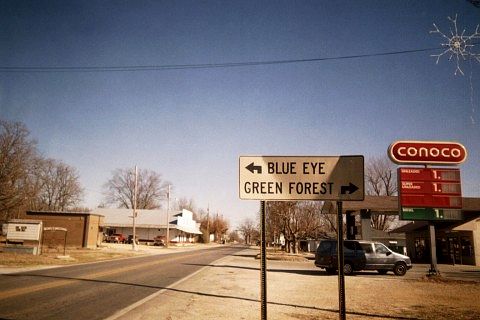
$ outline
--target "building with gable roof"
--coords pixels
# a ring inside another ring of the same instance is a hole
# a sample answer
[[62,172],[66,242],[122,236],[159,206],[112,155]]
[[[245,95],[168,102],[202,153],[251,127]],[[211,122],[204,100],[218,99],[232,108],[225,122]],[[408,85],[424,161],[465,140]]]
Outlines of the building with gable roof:
[[[137,209],[137,215],[135,221],[136,235],[140,243],[153,243],[155,237],[160,236],[166,237],[167,233],[167,222],[169,227],[169,239],[171,243],[193,243],[198,241],[199,235],[203,233],[200,230],[200,223],[193,219],[193,213],[185,209],[168,216],[166,210],[145,210]],[[126,237],[133,234],[133,209],[103,208],[96,208],[92,213],[104,216],[104,228],[106,236],[116,233],[121,233]]]

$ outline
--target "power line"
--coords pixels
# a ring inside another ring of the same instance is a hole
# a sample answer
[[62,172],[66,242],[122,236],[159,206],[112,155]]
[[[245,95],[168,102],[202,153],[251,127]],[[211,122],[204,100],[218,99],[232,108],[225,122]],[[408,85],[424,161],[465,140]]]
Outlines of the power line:
[[407,54],[432,51],[442,49],[442,47],[430,48],[397,51],[357,55],[353,55],[330,57],[326,57],[299,59],[277,60],[260,61],[238,62],[217,63],[197,64],[184,64],[162,65],[143,65],[121,66],[52,66],[48,67],[36,66],[0,66],[0,72],[5,73],[50,73],[73,72],[128,72],[151,71],[176,70],[195,69],[229,68],[238,67],[242,67],[286,64],[331,61],[366,58]]

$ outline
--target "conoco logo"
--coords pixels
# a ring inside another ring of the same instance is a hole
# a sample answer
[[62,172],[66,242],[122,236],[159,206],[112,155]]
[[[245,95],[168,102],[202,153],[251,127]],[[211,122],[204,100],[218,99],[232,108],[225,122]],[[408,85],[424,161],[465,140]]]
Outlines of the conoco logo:
[[454,142],[433,142],[411,141],[398,141],[391,144],[388,151],[390,159],[397,163],[442,164],[458,164],[464,162],[467,156],[467,152],[465,148],[462,144]]

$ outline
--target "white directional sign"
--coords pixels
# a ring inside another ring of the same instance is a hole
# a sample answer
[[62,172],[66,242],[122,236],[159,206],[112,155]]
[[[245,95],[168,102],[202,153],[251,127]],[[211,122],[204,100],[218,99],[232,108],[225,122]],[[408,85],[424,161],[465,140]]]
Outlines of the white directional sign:
[[239,194],[241,199],[250,200],[325,200],[348,201],[362,201],[364,197],[364,156],[359,156],[240,156],[239,161]]

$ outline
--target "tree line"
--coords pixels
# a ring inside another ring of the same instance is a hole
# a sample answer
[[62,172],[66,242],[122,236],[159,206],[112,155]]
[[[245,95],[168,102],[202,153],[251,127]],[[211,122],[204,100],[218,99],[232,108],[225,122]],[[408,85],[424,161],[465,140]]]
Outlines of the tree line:
[[[18,217],[27,210],[50,211],[89,211],[81,207],[84,191],[80,183],[78,170],[60,160],[45,157],[38,151],[36,140],[32,138],[26,126],[20,122],[11,122],[0,119],[0,221]],[[278,244],[283,236],[286,251],[297,252],[299,239],[326,237],[336,234],[336,218],[332,212],[323,212],[322,203],[313,201],[285,202],[267,202],[267,241],[272,244]],[[130,168],[114,170],[110,179],[103,185],[104,201],[100,206],[104,207],[133,208],[135,185],[135,172]],[[168,191],[172,184],[163,180],[162,175],[152,170],[142,169],[137,174],[137,209],[160,209],[167,198]],[[372,195],[395,195],[397,191],[395,167],[386,157],[374,157],[368,161],[365,170],[366,193]],[[229,229],[229,222],[223,216],[195,206],[194,201],[182,198],[176,204],[175,210],[188,209],[194,213],[194,219],[200,222],[204,240],[208,242],[212,233],[216,242],[224,239]],[[256,243],[259,233],[258,225],[248,218],[238,229],[247,243]],[[396,217],[382,214],[372,215],[371,224],[374,229],[387,230]],[[230,238],[237,238],[236,232],[230,232]]]
[[83,190],[79,182],[79,175],[76,169],[59,160],[45,157],[41,155],[37,148],[37,142],[30,136],[30,132],[24,124],[19,122],[9,122],[0,119],[0,219],[5,220],[15,217],[19,217],[24,210],[52,210],[56,211],[75,210],[83,199]]
[[[60,160],[44,157],[37,148],[37,141],[31,137],[30,132],[22,122],[13,122],[0,119],[0,221],[21,217],[26,210],[44,211],[91,211],[80,206],[83,200],[84,192],[77,169]],[[169,189],[174,188],[170,182],[163,180],[162,175],[152,170],[144,169],[139,170],[135,179],[135,173],[132,168],[114,169],[111,177],[103,186],[103,202],[98,206],[103,207],[134,208],[135,180],[137,181],[136,205],[137,209],[160,209],[167,198]],[[224,239],[229,227],[228,220],[219,214],[209,215],[207,210],[195,207],[194,201],[183,198],[173,203],[173,210],[188,209],[194,213],[194,220],[201,222],[201,230],[204,234],[204,239],[209,240],[208,234],[214,234],[215,242]]]

